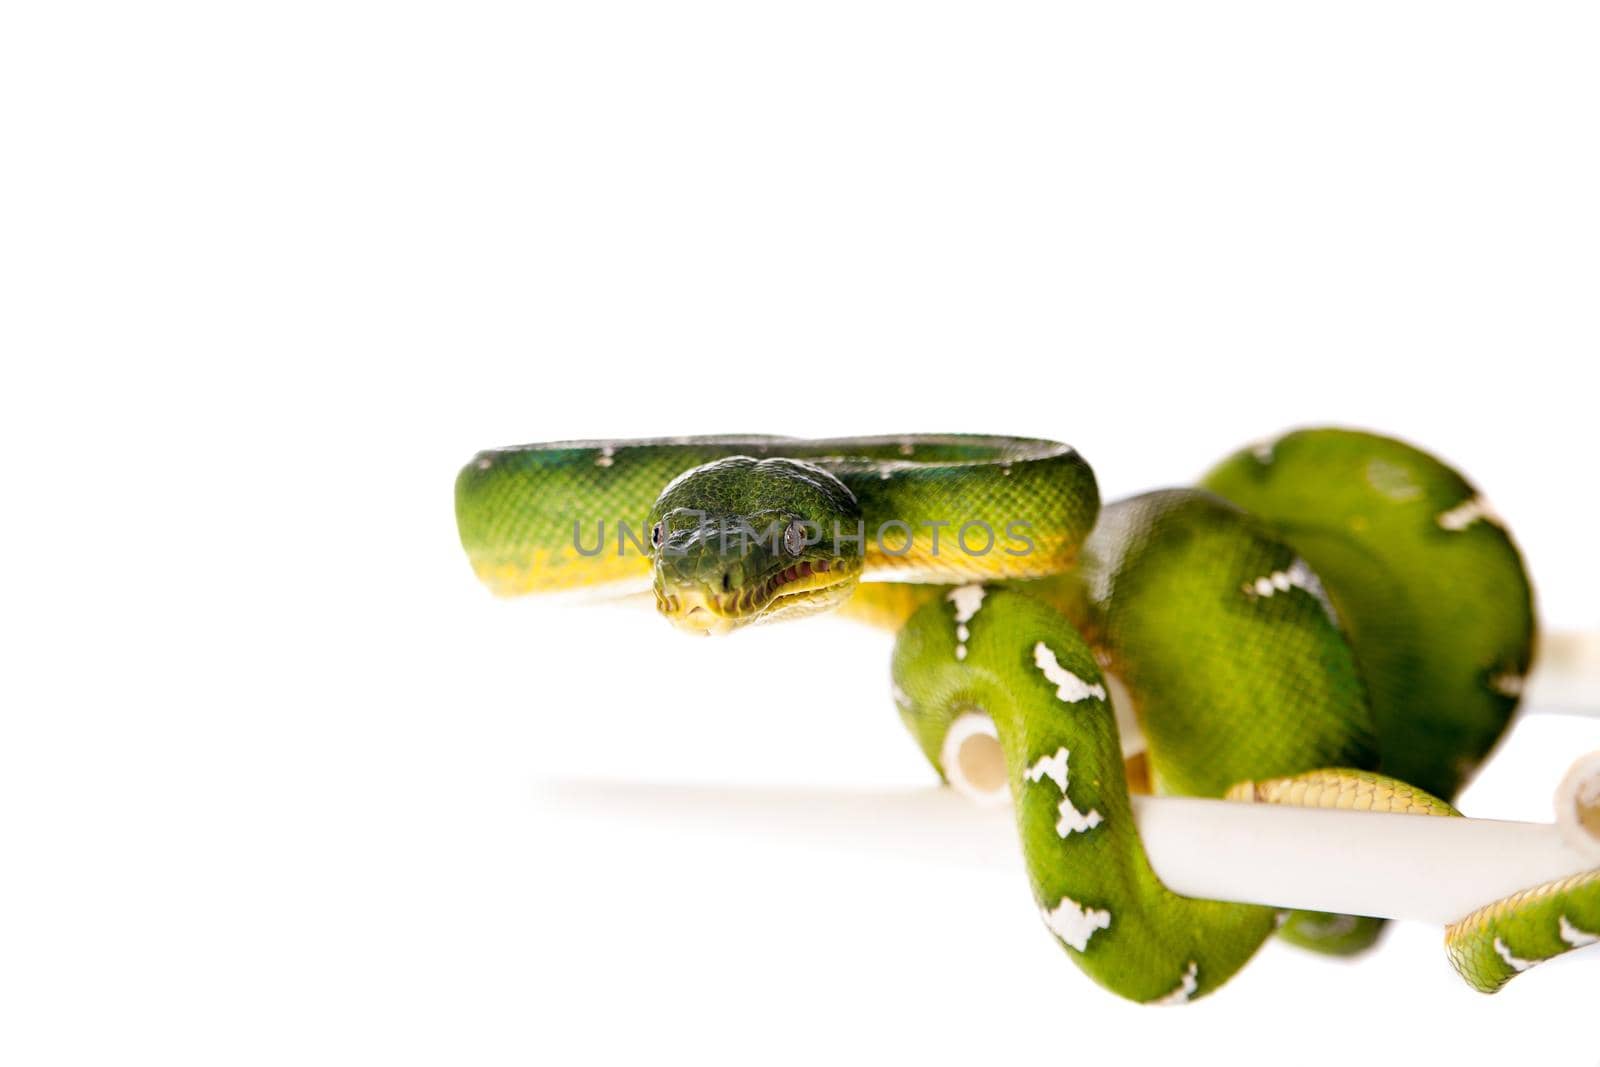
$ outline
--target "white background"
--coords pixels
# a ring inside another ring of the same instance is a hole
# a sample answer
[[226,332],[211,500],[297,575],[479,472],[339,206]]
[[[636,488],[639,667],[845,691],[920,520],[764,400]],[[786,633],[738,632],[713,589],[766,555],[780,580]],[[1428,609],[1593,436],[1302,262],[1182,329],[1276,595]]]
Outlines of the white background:
[[[450,482],[476,448],[528,440],[726,431],[822,434],[964,429],[1071,440],[1096,467],[1106,497],[1186,480],[1244,441],[1299,423],[1333,421],[1401,433],[1459,463],[1507,515],[1536,576],[1545,621],[1568,629],[1596,624],[1593,368],[1600,337],[1597,15],[1585,4],[888,4],[9,4],[0,18],[0,430],[5,440],[5,657],[0,779],[0,1055],[6,1063],[1093,1062],[1349,1062],[1355,1058],[1594,1062],[1595,959],[1550,964],[1486,999],[1457,982],[1434,929],[1402,926],[1373,958],[1343,966],[1272,946],[1219,995],[1181,1011],[1138,1010],[1091,986],[1041,930],[1003,826],[976,852],[900,807],[931,780],[886,699],[888,638],[827,619],[695,644],[648,615],[493,600],[475,584],[455,542]],[[1600,720],[1535,716],[1464,803],[1470,814],[1541,819],[1565,761],[1600,744]]]

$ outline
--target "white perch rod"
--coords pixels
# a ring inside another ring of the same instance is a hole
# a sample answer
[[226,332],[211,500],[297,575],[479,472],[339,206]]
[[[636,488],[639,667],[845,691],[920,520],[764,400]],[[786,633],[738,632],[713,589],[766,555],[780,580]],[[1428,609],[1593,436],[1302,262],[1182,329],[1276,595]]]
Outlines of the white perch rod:
[[1292,908],[1449,924],[1482,906],[1533,885],[1600,867],[1600,859],[1567,845],[1556,825],[1472,819],[1295,808],[1204,799],[1134,796],[1135,817],[1153,868],[1169,889],[1190,896]]
[[[1556,824],[1323,810],[1192,798],[1134,796],[1134,815],[1154,870],[1167,886],[1185,895],[1273,906],[1448,923],[1520,889],[1600,866],[1600,842],[1586,836],[1564,840]],[[979,807],[948,788],[872,793],[812,789],[569,782],[548,786],[547,798],[565,813],[661,822],[680,829],[687,821],[770,840],[778,834],[821,844],[987,868],[1020,866],[1009,810]]]
[[[1600,867],[1600,752],[1576,763],[1557,797],[1559,825],[1313,809],[1190,798],[1132,796],[1134,816],[1153,869],[1167,887],[1183,895],[1289,908],[1447,924],[1519,890]],[[878,850],[918,851],[960,862],[1015,862],[1016,853],[996,848],[1004,816],[944,789],[896,794],[837,793],[824,790],[565,783],[554,786],[551,797],[565,808],[612,809],[631,817],[689,818],[750,828],[767,838],[775,829]],[[1600,714],[1600,631],[1566,631],[1544,636],[1526,695],[1530,709]]]

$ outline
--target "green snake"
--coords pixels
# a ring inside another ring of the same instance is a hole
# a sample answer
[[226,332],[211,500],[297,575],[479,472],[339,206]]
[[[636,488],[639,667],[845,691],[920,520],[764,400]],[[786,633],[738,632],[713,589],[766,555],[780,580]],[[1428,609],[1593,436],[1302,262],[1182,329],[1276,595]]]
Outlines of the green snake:
[[[483,451],[461,471],[455,487],[460,539],[477,574],[496,594],[652,589],[658,610],[684,631],[707,635],[830,609],[897,630],[892,669],[894,703],[914,738],[942,779],[976,797],[1012,801],[1032,890],[1045,924],[1087,975],[1119,995],[1141,1002],[1187,1002],[1221,987],[1273,933],[1322,952],[1353,953],[1374,943],[1381,921],[1179,897],[1155,877],[1133,821],[1129,790],[1452,816],[1451,799],[1501,736],[1516,708],[1534,637],[1532,596],[1520,555],[1500,522],[1465,478],[1429,454],[1389,438],[1343,429],[1301,430],[1227,457],[1194,487],[1150,493],[1101,507],[1093,471],[1070,446],[1009,436],[925,435],[808,440],[758,436],[567,442]],[[1449,958],[1472,987],[1491,993],[1523,968],[1600,938],[1600,870],[1499,900],[1449,927]]]

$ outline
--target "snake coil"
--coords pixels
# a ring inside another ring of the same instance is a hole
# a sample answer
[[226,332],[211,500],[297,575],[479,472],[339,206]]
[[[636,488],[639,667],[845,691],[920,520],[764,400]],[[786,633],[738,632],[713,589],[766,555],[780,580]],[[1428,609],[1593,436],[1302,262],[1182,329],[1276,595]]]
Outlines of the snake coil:
[[[1084,972],[1119,995],[1144,1003],[1183,1003],[1221,987],[1273,933],[1317,951],[1352,954],[1374,943],[1382,922],[1187,898],[1170,892],[1153,873],[1132,818],[1129,790],[1451,816],[1451,800],[1502,735],[1515,710],[1535,639],[1532,595],[1520,556],[1500,521],[1464,477],[1430,455],[1391,438],[1341,429],[1300,430],[1229,456],[1192,488],[1148,493],[1101,508],[1093,472],[1075,451],[1054,441],[938,434],[815,440],[733,437],[567,442],[481,452],[458,476],[455,504],[462,542],[478,576],[498,594],[653,587],[657,608],[683,630],[704,635],[830,609],[898,631],[892,665],[894,703],[913,736],[942,778],[979,799],[1012,799],[1030,882],[1044,923]],[[1600,940],[1600,871],[1529,889],[1462,919],[1447,930],[1448,956],[1471,986],[1490,993],[1533,963]]]

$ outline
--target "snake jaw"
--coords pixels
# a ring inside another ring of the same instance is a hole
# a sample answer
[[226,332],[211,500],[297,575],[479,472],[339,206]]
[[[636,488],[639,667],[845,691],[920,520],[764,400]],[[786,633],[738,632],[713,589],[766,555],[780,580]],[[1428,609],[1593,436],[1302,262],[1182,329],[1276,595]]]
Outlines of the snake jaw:
[[752,603],[761,604],[758,620],[765,621],[782,617],[787,618],[821,611],[838,606],[853,592],[861,570],[861,560],[845,557],[794,564],[771,576],[753,592]]
[[688,589],[672,594],[657,594],[657,608],[680,630],[698,636],[711,636],[729,633],[741,624],[741,620],[734,616],[724,613],[716,598],[703,589]]
[[762,581],[721,591],[717,584],[698,580],[659,579],[656,586],[656,608],[681,630],[700,636],[719,636],[746,625],[794,617],[833,608],[844,601],[853,591],[861,569],[860,559],[844,558],[797,561],[764,577]]

